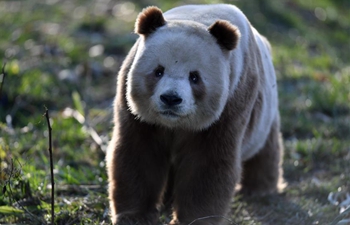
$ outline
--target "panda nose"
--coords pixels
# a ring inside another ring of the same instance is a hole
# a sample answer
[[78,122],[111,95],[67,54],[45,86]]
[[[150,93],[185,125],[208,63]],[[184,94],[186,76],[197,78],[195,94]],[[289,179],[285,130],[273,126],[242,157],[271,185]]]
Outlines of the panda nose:
[[174,94],[164,94],[160,95],[160,100],[165,104],[168,106],[172,106],[179,105],[182,101],[182,97],[181,99],[178,95]]

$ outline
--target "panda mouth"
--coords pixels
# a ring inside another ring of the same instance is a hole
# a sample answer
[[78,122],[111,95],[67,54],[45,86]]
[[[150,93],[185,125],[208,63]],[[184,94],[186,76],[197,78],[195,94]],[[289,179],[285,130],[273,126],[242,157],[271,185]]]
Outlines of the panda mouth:
[[167,117],[176,118],[181,116],[177,114],[172,111],[163,111],[159,113],[162,115]]

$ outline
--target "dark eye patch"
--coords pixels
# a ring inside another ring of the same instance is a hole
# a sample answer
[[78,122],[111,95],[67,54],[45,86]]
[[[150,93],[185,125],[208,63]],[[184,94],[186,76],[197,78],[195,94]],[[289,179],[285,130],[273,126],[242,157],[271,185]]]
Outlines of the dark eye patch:
[[165,68],[163,66],[159,65],[158,66],[154,71],[155,78],[156,77],[158,77],[159,78],[163,76],[164,74],[164,72]]
[[200,80],[200,76],[198,71],[191,71],[189,74],[189,79],[192,84],[198,84]]
[[206,94],[206,89],[203,80],[202,80],[199,72],[197,71],[191,71],[189,74],[189,81],[191,85],[192,91],[193,94],[196,100],[199,101],[203,100]]

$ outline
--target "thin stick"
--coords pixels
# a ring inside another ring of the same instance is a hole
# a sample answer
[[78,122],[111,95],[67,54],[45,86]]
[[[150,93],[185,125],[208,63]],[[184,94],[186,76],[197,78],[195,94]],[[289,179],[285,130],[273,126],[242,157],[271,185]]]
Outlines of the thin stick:
[[51,180],[51,224],[54,225],[54,215],[55,217],[54,210],[54,180],[53,165],[52,148],[52,129],[50,124],[49,115],[48,109],[45,107],[46,109],[45,114],[47,121],[48,128],[49,134],[49,148],[50,162]]
[[229,222],[231,223],[229,224],[237,224],[235,223],[229,219],[223,216],[219,215],[213,215],[211,216],[207,216],[199,218],[198,218],[194,220],[190,223],[187,225],[191,225],[197,222],[197,221],[209,219],[214,218],[221,218],[227,220]]
[[0,91],[0,98],[1,100],[2,93],[3,83],[4,85],[6,74],[5,70],[6,62],[5,62],[2,68],[2,73],[3,77],[1,82]]

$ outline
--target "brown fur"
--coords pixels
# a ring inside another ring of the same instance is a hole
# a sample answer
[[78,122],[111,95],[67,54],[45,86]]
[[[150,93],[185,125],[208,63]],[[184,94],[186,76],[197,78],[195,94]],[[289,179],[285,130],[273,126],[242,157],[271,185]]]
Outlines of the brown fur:
[[202,79],[198,79],[200,80],[195,84],[191,84],[192,88],[192,92],[194,97],[199,101],[203,99],[206,94],[206,90],[204,85]]
[[237,45],[240,37],[240,33],[237,27],[233,26],[232,24],[227,21],[222,20],[218,20],[220,21],[217,21],[208,28],[209,32],[215,37],[216,37],[219,44],[223,47],[228,50],[230,50],[234,49]]
[[276,120],[271,128],[268,138],[263,148],[252,158],[243,163],[242,188],[242,193],[250,195],[264,195],[273,193],[282,190],[285,186],[284,182],[282,177],[283,173],[281,166],[283,154],[283,150],[282,139],[279,130],[279,118],[276,118]]
[[160,78],[153,75],[160,66],[161,68],[160,64],[157,69],[156,67],[155,70],[151,72],[153,73],[151,75],[149,74],[145,75],[149,78],[145,80],[147,81],[146,82],[147,90],[149,94],[150,97],[154,91],[155,88],[157,84],[160,79]]
[[[125,60],[118,75],[117,93],[114,109],[115,115],[114,119],[115,125],[113,135],[106,158],[108,171],[110,205],[113,224],[124,225],[153,225],[157,223],[158,217],[158,209],[163,197],[165,201],[172,202],[173,210],[173,219],[170,225],[187,225],[197,218],[215,215],[224,216],[228,211],[230,201],[233,195],[235,185],[239,182],[242,171],[242,166],[240,149],[245,138],[249,137],[250,129],[254,128],[255,114],[259,114],[261,107],[259,94],[264,80],[257,75],[263,70],[261,63],[261,57],[253,36],[251,35],[250,46],[251,50],[247,52],[244,58],[245,69],[235,90],[234,97],[230,97],[219,120],[207,129],[202,131],[174,130],[146,123],[136,119],[128,109],[126,98],[126,79],[136,53],[138,41],[134,46]],[[262,151],[251,159],[243,163],[243,186],[249,193],[255,191],[269,193],[277,189],[278,184],[281,179],[281,145],[278,132],[279,121],[277,117]],[[195,222],[196,225],[218,225],[223,223],[221,216]],[[147,29],[146,23],[137,32],[143,34],[150,34],[154,28]],[[238,43],[220,42],[227,50],[233,47]],[[201,90],[199,85],[198,96],[205,90]],[[139,19],[139,23],[144,23],[144,19]],[[155,86],[150,83],[150,90]],[[212,28],[213,33],[215,37],[215,28]],[[219,42],[222,36],[217,35]]]
[[148,7],[142,11],[139,15],[137,19],[135,29],[135,33],[139,34],[146,35],[146,36],[152,33],[158,28],[164,25],[165,25],[165,20],[160,9],[156,7]]

